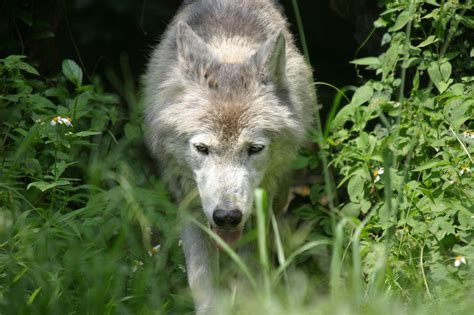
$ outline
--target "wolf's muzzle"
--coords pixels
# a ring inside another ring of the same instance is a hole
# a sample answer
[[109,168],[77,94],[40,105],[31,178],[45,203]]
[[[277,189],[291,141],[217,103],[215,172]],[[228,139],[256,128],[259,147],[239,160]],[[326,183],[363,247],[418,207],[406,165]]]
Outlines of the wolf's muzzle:
[[213,212],[213,220],[216,225],[220,228],[225,229],[231,229],[236,227],[241,223],[242,219],[242,212],[239,210],[232,210],[228,211],[226,210],[218,209]]

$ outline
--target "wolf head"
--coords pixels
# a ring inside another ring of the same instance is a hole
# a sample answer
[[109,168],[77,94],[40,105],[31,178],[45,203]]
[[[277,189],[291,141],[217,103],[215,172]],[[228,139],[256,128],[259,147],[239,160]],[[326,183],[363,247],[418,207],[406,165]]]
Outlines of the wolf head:
[[176,28],[176,65],[161,85],[156,95],[157,100],[149,113],[152,128],[151,145],[161,158],[168,177],[179,176],[184,173],[191,175],[181,183],[183,191],[197,185],[204,212],[212,228],[231,244],[235,240],[251,213],[255,188],[262,187],[275,194],[278,183],[285,174],[304,136],[303,119],[294,107],[292,92],[286,74],[286,42],[282,32],[271,35],[261,43],[250,42],[245,38],[217,37],[205,40],[198,36],[186,23],[180,22]]

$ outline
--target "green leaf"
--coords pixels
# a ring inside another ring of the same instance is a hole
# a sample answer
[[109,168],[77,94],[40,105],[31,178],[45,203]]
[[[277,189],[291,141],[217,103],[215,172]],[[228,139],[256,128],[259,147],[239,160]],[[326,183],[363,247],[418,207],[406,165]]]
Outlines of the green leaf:
[[73,135],[75,137],[85,137],[101,134],[101,132],[95,131],[80,131],[82,132],[78,132]]
[[458,220],[461,226],[467,228],[474,227],[473,213],[463,207],[459,210],[458,215]]
[[425,0],[426,3],[439,7],[439,3],[438,5],[437,1],[433,0]]
[[28,190],[32,187],[33,187],[37,188],[43,192],[44,192],[50,189],[59,186],[63,186],[68,185],[71,183],[69,181],[65,180],[60,180],[52,183],[50,183],[43,181],[39,181],[30,183],[27,187],[27,191]]
[[357,107],[353,104],[349,104],[345,106],[337,113],[337,114],[331,123],[331,128],[332,130],[336,130],[342,127],[352,116],[354,112]]
[[39,75],[39,72],[32,66],[24,62],[20,62],[16,64],[17,68],[23,71],[30,73],[30,74]]
[[361,209],[361,205],[357,203],[348,202],[341,210],[341,212],[345,215],[351,217],[358,217],[360,213]]
[[[428,70],[429,77],[437,88],[440,93],[443,93],[448,88],[450,83],[453,81],[448,79],[450,78],[451,72],[451,67],[450,63],[446,62],[441,65],[440,66],[438,62],[432,62],[429,67]],[[445,81],[445,77],[447,78]]]
[[367,213],[367,212],[371,207],[372,205],[370,201],[366,200],[362,200],[361,205],[361,210],[363,213]]
[[439,218],[438,222],[439,224],[439,229],[445,232],[447,233],[445,234],[455,234],[455,229],[452,223],[447,220],[449,220],[448,217],[444,217],[446,218]]
[[27,301],[28,306],[29,305],[33,305],[32,304],[34,301],[36,297],[40,292],[42,288],[43,287],[40,287],[36,289],[30,296]]
[[377,66],[381,64],[380,61],[378,57],[364,57],[366,58],[362,58],[351,61],[350,63],[358,65],[370,65]]
[[96,94],[95,93],[94,98],[95,101],[107,104],[117,104],[119,103],[119,99],[117,95],[111,94]]
[[391,46],[383,56],[382,61],[382,80],[386,80],[385,79],[392,71],[394,71],[395,64],[396,64],[399,58],[399,51],[400,43],[403,37],[401,34],[396,34],[400,36],[394,36],[393,40],[392,38]]
[[5,64],[5,67],[10,70],[17,69],[30,73],[30,74],[39,75],[38,71],[32,66],[27,63],[21,60],[27,57],[23,55],[10,55],[4,59],[0,59],[1,62],[2,60]]
[[292,211],[298,217],[304,220],[309,220],[313,219],[318,215],[317,211],[315,211],[314,207],[308,205],[304,205]]
[[441,75],[441,71],[439,71],[439,64],[436,62],[432,62],[428,68],[428,75],[430,76],[431,82],[432,80],[434,84],[437,85],[443,80],[443,77]]
[[448,102],[446,106],[443,109],[443,111],[447,121],[449,122],[455,131],[459,131],[460,127],[466,121],[470,119],[468,114],[470,109],[474,108],[474,100],[471,99],[465,100],[462,98],[454,98],[453,100]]
[[386,20],[385,20],[381,17],[376,20],[375,20],[373,24],[375,28],[379,28],[386,27],[388,23],[387,22]]
[[359,106],[365,103],[371,99],[374,93],[373,88],[367,85],[362,85],[364,86],[359,87],[354,94],[351,101],[351,104],[355,106]]
[[435,35],[430,35],[429,37],[415,47],[421,48],[429,45],[439,41],[439,39],[437,39]]
[[70,96],[69,93],[65,87],[59,86],[60,87],[55,87],[47,89],[44,93],[46,96],[51,97],[56,97],[62,102],[63,102]]
[[56,105],[48,99],[39,95],[34,94],[29,96],[25,99],[31,106],[31,109],[44,109],[48,108],[51,109],[55,109]]
[[403,61],[402,67],[405,68],[409,68],[418,64],[422,61],[422,59],[418,57],[412,57]]
[[[462,16],[460,21],[461,21],[462,24],[468,28],[474,28],[474,16]],[[458,16],[459,18],[459,15]]]
[[359,202],[363,200],[364,190],[365,179],[362,177],[358,175],[352,177],[349,181],[347,190],[351,201],[354,202]]
[[93,108],[93,106],[90,106],[91,99],[93,98],[93,94],[89,91],[77,95],[69,105],[69,110],[74,113],[74,119],[78,119],[88,114]]
[[52,175],[56,178],[59,178],[64,172],[68,167],[80,163],[77,161],[67,163],[64,161],[58,161],[51,171]]
[[449,165],[449,162],[444,160],[432,160],[422,164],[422,165],[412,170],[412,171],[417,172],[429,169],[436,167],[445,165]]
[[392,206],[391,210],[388,206],[387,203],[382,203],[380,208],[378,209],[378,213],[380,220],[381,226],[384,230],[385,229],[389,228],[395,224],[393,216],[393,209],[396,208],[397,200],[393,198],[391,200]]
[[82,83],[83,75],[82,69],[77,65],[77,63],[72,60],[68,59],[67,59],[63,61],[62,65],[62,69],[64,76],[78,87],[80,87]]
[[416,72],[413,78],[412,83],[413,88],[412,91],[413,92],[417,91],[419,89],[420,77],[419,71],[416,71]]
[[446,62],[440,65],[440,70],[442,77],[444,81],[444,82],[448,82],[449,79],[451,75],[452,67],[450,63],[448,62]]
[[389,27],[389,31],[394,32],[399,30],[405,26],[412,18],[413,16],[410,12],[409,10],[406,10],[401,13],[400,14],[397,18],[394,25],[390,28]]
[[455,95],[458,96],[462,96],[464,94],[465,88],[464,90],[465,85],[460,83],[452,84],[449,90]]

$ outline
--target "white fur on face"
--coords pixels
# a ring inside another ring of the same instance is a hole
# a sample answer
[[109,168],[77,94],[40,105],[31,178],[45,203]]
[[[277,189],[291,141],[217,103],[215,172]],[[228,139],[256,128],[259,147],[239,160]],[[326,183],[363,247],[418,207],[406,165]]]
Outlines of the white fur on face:
[[[241,228],[252,212],[253,193],[262,181],[270,159],[269,140],[262,136],[254,133],[251,135],[243,132],[234,143],[226,144],[220,143],[217,137],[211,134],[200,134],[191,138],[188,145],[187,160],[193,172],[199,192],[204,213],[211,224],[214,211],[218,209],[227,210],[240,210],[244,216],[240,226]],[[256,144],[266,146],[263,150],[255,154],[248,154],[249,146]],[[205,145],[210,151],[206,154],[198,151],[195,145]]]

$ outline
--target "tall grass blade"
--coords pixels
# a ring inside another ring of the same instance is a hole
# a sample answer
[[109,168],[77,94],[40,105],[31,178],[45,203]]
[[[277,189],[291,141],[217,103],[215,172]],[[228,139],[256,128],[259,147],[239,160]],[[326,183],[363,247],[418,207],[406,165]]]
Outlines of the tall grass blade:
[[331,261],[330,280],[330,290],[332,298],[337,299],[338,296],[340,296],[341,290],[340,286],[342,265],[342,258],[344,235],[344,227],[348,222],[348,218],[343,218],[336,226],[334,238],[333,243],[333,249]]
[[266,191],[260,188],[257,188],[254,193],[255,197],[257,228],[258,240],[259,258],[262,269],[263,277],[265,288],[266,296],[269,297],[270,295],[270,278],[269,274],[270,270],[270,266],[267,249],[268,249],[267,235],[268,231],[267,225],[268,219],[268,199]]
[[[277,251],[277,255],[279,266],[282,266],[286,264],[286,259],[283,246],[281,239],[277,221],[273,211],[271,213],[271,220],[272,228],[274,235],[274,239]],[[286,286],[288,283],[288,276],[285,269],[283,272],[284,281]]]
[[364,219],[357,227],[354,232],[352,239],[352,265],[353,263],[352,276],[353,296],[355,297],[355,301],[357,305],[361,305],[363,301],[364,281],[362,271],[362,263],[360,247],[360,237],[363,229],[372,217],[376,212],[376,208],[374,206],[369,213]]
[[315,240],[317,241],[312,241],[305,244],[296,250],[290,255],[288,257],[285,261],[286,262],[277,269],[272,282],[274,286],[275,285],[282,274],[291,264],[295,258],[304,253],[319,246],[327,245],[331,245],[333,243],[329,240]]

